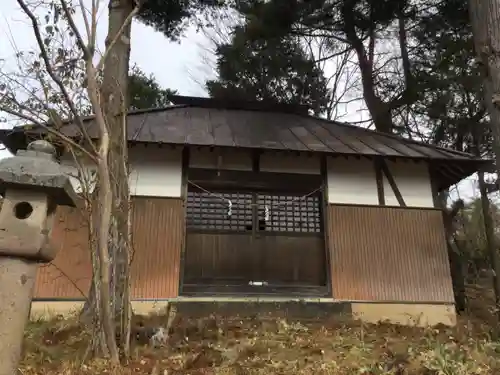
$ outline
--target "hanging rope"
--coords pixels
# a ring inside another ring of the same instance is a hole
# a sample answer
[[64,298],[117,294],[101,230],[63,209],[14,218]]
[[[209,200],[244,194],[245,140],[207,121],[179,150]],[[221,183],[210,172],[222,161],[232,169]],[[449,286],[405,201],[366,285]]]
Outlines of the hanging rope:
[[264,219],[267,223],[270,219],[270,210],[268,205],[266,205],[265,208],[265,215]]
[[[264,220],[269,222],[271,215],[271,210],[278,207],[290,205],[302,200],[303,200],[320,191],[324,188],[324,185],[320,185],[319,187],[304,195],[295,198],[285,202],[280,202],[275,204],[269,205],[265,205]],[[231,200],[227,198],[222,194],[213,192],[189,180],[187,182],[191,185],[211,196],[218,198],[227,202],[228,206],[228,216],[232,216],[232,208],[233,204]],[[246,204],[243,206],[251,208],[256,207],[260,207],[260,204]]]
[[197,188],[210,195],[220,199],[226,201],[228,206],[227,216],[230,217],[232,216],[232,201],[221,194],[216,193],[212,192],[193,182],[188,180],[187,182],[193,186]]

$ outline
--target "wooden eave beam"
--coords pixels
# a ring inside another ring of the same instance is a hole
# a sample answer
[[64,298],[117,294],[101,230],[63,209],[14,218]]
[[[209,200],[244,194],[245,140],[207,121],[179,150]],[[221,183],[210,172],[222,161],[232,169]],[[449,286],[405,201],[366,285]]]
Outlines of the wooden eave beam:
[[305,179],[303,175],[290,173],[264,172],[243,171],[229,170],[217,170],[197,168],[190,168],[188,172],[189,180],[190,181],[204,187],[209,188],[236,189],[267,190],[265,189],[278,190],[288,192],[306,192],[323,187],[323,180],[321,175],[309,175]]
[[385,160],[384,159],[380,159],[381,168],[387,179],[392,189],[397,200],[399,205],[402,207],[407,207],[407,206],[400,191],[392,174],[389,169]]
[[383,159],[379,158],[375,158],[374,161],[375,174],[378,198],[378,204],[382,206],[386,205],[385,204],[385,196],[384,187],[383,176],[382,165]]

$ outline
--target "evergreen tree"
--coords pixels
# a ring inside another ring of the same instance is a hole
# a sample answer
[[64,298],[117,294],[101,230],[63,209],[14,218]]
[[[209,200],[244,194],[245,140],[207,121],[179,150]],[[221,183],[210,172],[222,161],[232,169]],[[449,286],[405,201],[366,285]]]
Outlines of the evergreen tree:
[[129,76],[129,98],[128,105],[130,110],[134,110],[164,107],[171,104],[168,98],[169,95],[176,94],[176,90],[167,89],[163,89],[153,75],[148,76],[136,65],[134,65]]
[[[414,4],[409,0],[292,0],[243,0],[238,2],[238,8],[249,21],[249,30],[257,38],[281,37],[286,35],[301,36],[322,36],[330,39],[334,48],[340,44],[356,53],[360,74],[363,97],[372,119],[377,130],[390,133],[398,131],[395,116],[418,99],[410,64],[411,39],[408,32],[419,9],[426,6],[421,2]],[[394,47],[390,53],[380,54],[381,45],[386,45],[390,38]]]
[[[472,32],[469,16],[467,0],[452,0],[436,5],[435,12],[425,15],[412,35],[418,40],[418,51],[413,56],[412,63],[421,96],[412,108],[418,122],[427,124],[431,133],[430,139],[433,143],[463,151],[475,152],[473,145],[474,136],[479,137],[481,145],[488,145],[490,134],[485,127],[486,117],[486,110],[484,106],[482,84],[480,73],[480,67],[476,62]],[[486,147],[483,151],[489,151]]]
[[137,18],[146,25],[151,26],[171,40],[178,40],[186,26],[193,20],[199,26],[203,26],[203,14],[220,9],[225,6],[229,6],[229,0],[145,0],[142,4]]
[[325,77],[322,72],[306,54],[297,40],[293,37],[267,38],[252,38],[244,27],[236,27],[230,43],[217,46],[217,63],[218,79],[205,82],[207,89],[211,97],[247,100],[261,100],[292,104],[307,105],[318,116],[328,103],[328,91]]

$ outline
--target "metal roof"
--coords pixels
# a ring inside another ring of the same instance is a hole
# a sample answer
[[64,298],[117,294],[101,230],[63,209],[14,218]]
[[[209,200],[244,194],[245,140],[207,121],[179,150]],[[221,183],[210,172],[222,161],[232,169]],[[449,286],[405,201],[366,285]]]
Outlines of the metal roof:
[[128,120],[129,139],[139,142],[249,148],[330,153],[335,154],[436,159],[459,159],[468,160],[475,159],[474,155],[436,147],[402,138],[340,123],[297,114],[256,111],[176,106],[159,111],[154,111],[130,114]]
[[[454,183],[476,171],[480,163],[490,162],[485,160],[481,160],[470,154],[434,146],[392,135],[310,116],[292,110],[288,111],[282,107],[280,112],[273,111],[271,107],[265,108],[222,105],[210,99],[182,97],[175,96],[177,103],[183,103],[160,109],[144,110],[128,113],[128,137],[131,142],[220,147],[231,147],[348,155],[374,157],[422,159],[440,164],[444,162],[456,171],[450,172],[448,167],[445,173],[453,175],[445,179]],[[11,149],[16,147],[9,138],[9,134],[16,133],[21,129],[8,130],[0,130],[0,140]],[[76,125],[69,124],[61,130],[68,136],[78,136],[80,132]],[[97,130],[90,117],[84,121],[88,124],[88,132],[91,137],[97,137]],[[30,133],[41,133],[31,127]]]

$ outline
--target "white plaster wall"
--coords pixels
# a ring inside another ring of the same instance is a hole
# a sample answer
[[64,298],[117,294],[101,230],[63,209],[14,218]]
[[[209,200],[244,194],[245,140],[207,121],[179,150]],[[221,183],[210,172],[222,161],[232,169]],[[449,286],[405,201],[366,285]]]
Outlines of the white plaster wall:
[[[407,206],[412,207],[434,207],[434,204],[428,166],[427,162],[401,161],[387,161],[388,167],[396,183]],[[384,176],[384,186],[385,200],[387,205],[399,205],[392,189],[385,175]]]
[[365,205],[378,205],[378,196],[373,161],[364,158],[360,159],[352,158],[336,157],[334,158],[327,158],[327,169],[328,203],[358,204]]
[[[190,153],[190,160],[189,167],[194,168],[225,169],[230,170],[252,171],[252,152],[245,150],[219,149],[208,150],[210,149],[192,149]],[[264,172],[277,172],[290,173],[313,174],[320,174],[320,158],[316,156],[301,155],[278,152],[265,152],[260,155],[260,170]]]
[[290,173],[313,174],[320,174],[321,172],[319,156],[313,156],[298,154],[300,155],[295,154],[272,152],[264,152],[260,157],[260,170],[264,172],[277,172]]
[[[182,148],[172,148],[151,146],[147,147],[139,145],[129,149],[130,174],[129,180],[131,195],[166,197],[180,197],[182,192]],[[328,157],[327,161],[328,171],[328,202],[333,203],[378,205],[378,198],[373,161],[365,158]],[[393,162],[387,161],[388,166],[407,205],[411,207],[433,207],[433,199],[427,163],[423,162],[403,161]],[[243,150],[195,150],[191,150],[190,167],[241,170],[252,170],[251,153]],[[320,157],[270,152],[265,152],[261,156],[260,165],[261,171],[312,174],[320,174]],[[72,158],[66,157],[61,160],[61,164],[67,169],[76,192],[82,192],[81,181],[85,182],[91,190],[95,185],[95,167],[87,165],[84,169],[76,168]],[[384,175],[384,191],[387,205],[399,205],[390,185]]]
[[[164,147],[160,148],[155,146],[146,147],[139,145],[129,149],[129,166],[130,172],[129,176],[130,194],[140,196],[173,197],[181,197],[182,173],[182,152],[180,148],[176,149]],[[61,164],[68,175],[76,192],[81,194],[83,182],[90,193],[95,188],[96,180],[96,166],[89,164],[78,168],[74,160],[75,159],[68,155],[61,159]]]
[[[378,205],[378,195],[373,160],[363,159],[336,157],[338,158],[328,158],[328,203],[336,203],[370,205]],[[408,207],[433,207],[433,197],[427,163],[410,161],[387,161],[388,167]],[[400,206],[387,179],[384,174],[384,192],[386,205],[393,206]]]
[[166,147],[146,147],[138,145],[129,149],[129,165],[130,173],[129,177],[130,191],[130,195],[143,196],[168,197],[180,197],[182,192],[182,152],[181,148],[174,149]]
[[252,158],[251,153],[243,150],[219,149],[191,149],[190,154],[189,167],[194,168],[221,169],[233,170],[250,171],[252,170]]

